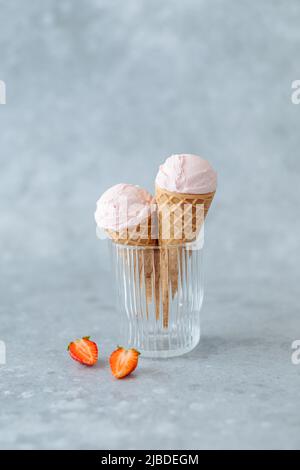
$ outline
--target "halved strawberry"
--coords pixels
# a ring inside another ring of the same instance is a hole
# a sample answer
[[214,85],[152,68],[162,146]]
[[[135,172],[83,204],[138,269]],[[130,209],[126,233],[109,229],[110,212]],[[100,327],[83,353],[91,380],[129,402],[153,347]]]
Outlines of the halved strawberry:
[[91,341],[89,335],[80,339],[75,340],[77,341],[71,342],[68,346],[68,350],[71,358],[85,365],[92,366],[97,362],[98,358],[98,348],[96,343]]
[[126,349],[122,347],[118,347],[110,356],[110,365],[112,373],[116,378],[121,379],[130,374],[134,371],[138,364],[138,358],[140,354],[136,349]]

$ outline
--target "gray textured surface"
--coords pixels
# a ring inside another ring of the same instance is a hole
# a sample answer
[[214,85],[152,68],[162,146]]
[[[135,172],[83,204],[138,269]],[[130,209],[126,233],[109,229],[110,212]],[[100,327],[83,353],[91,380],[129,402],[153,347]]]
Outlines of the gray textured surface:
[[[300,366],[291,365],[291,341],[300,338],[299,303],[299,134],[300,106],[290,104],[291,81],[299,79],[300,5],[298,1],[179,0],[75,1],[0,0],[0,78],[7,83],[7,105],[0,107],[0,201],[1,271],[0,338],[7,344],[7,365],[0,367],[0,448],[300,448],[300,425],[299,406]],[[219,190],[206,229],[206,289],[202,323],[203,339],[198,349],[184,357],[163,362],[143,360],[136,374],[126,381],[114,381],[107,367],[107,356],[117,342],[118,313],[114,310],[106,246],[95,238],[93,214],[96,199],[109,185],[122,181],[142,184],[151,190],[159,162],[170,153],[185,151],[199,153],[210,159],[219,173]],[[65,350],[68,340],[89,333],[100,343],[101,362],[93,369],[84,369],[69,360]]]

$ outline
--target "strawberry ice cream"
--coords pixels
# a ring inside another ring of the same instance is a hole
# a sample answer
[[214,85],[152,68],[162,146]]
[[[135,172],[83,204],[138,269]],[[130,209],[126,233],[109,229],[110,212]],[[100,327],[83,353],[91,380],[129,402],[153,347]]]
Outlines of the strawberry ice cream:
[[177,155],[173,155],[166,159],[165,163],[160,166],[155,182],[157,186],[172,192],[191,194],[204,194],[216,191],[217,183],[217,174],[211,166],[208,161],[198,156],[190,154],[179,154]]
[[117,184],[106,191],[100,198],[97,203],[97,208],[95,214],[95,219],[98,227],[107,230],[119,231],[136,226],[149,218],[156,209],[153,196],[144,189],[131,184]]

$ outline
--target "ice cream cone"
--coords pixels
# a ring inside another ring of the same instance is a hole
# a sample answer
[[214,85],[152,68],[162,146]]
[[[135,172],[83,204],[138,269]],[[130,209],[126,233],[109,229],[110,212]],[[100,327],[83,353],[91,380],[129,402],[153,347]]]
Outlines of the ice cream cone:
[[[118,251],[128,265],[133,267],[136,281],[135,285],[137,298],[143,303],[146,298],[146,310],[148,314],[148,305],[152,300],[154,288],[154,282],[155,284],[160,273],[155,273],[155,266],[158,270],[154,254],[157,243],[157,222],[156,207],[152,195],[142,188],[138,186],[130,184],[120,183],[108,189],[100,198],[97,202],[97,206],[95,214],[95,219],[98,227],[106,232],[110,239],[121,246]],[[132,246],[141,247],[134,250],[126,250],[124,246]]]
[[163,324],[167,329],[169,320],[169,285],[173,298],[177,291],[179,275],[186,264],[187,259],[185,258],[186,250],[182,245],[188,242],[192,242],[197,238],[214,196],[217,184],[217,174],[211,166],[208,161],[196,155],[188,154],[176,154],[169,157],[160,167],[156,177],[156,201],[158,209],[159,228],[160,260],[161,286],[163,310]]

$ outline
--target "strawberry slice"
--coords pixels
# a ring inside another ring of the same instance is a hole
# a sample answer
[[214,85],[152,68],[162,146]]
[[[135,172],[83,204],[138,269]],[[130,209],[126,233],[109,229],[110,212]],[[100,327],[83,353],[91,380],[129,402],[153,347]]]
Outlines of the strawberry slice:
[[77,341],[71,342],[68,346],[68,350],[71,358],[85,365],[89,366],[93,366],[97,362],[98,358],[98,348],[96,343],[91,341],[89,335],[80,339],[75,340]]
[[134,371],[138,364],[138,360],[140,353],[135,349],[126,349],[122,347],[118,347],[110,356],[110,365],[112,373],[116,378],[121,379],[129,375]]

